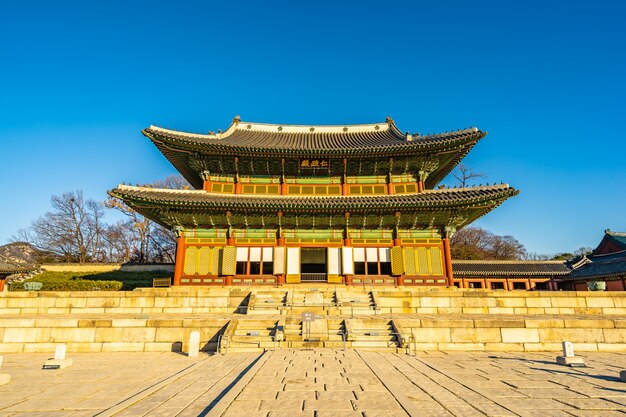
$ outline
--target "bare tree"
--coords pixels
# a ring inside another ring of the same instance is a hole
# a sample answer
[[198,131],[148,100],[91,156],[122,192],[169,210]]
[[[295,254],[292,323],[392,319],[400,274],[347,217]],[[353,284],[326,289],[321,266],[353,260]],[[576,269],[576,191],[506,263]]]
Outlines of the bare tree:
[[18,241],[26,241],[41,250],[47,251],[62,256],[66,261],[83,263],[94,261],[101,261],[106,259],[101,247],[105,226],[102,220],[104,213],[101,205],[93,200],[84,200],[82,191],[65,192],[59,196],[52,196],[51,201],[52,210],[46,213],[32,223],[30,229],[20,230],[13,240]]
[[525,260],[532,261],[541,261],[550,260],[552,259],[554,255],[550,254],[546,254],[534,252],[528,252],[524,255],[523,259]]
[[456,232],[451,239],[451,250],[453,258],[460,259],[466,259],[485,260],[492,259],[496,260],[517,259],[523,259],[526,253],[524,246],[512,236],[499,236],[479,227],[466,227]]
[[458,188],[465,188],[470,185],[469,181],[478,178],[486,178],[486,175],[474,171],[469,167],[463,164],[459,164],[453,172],[452,175],[458,182],[454,185]]
[[[106,207],[120,212],[126,216],[127,220],[118,226],[126,227],[130,234],[125,234],[118,231],[115,236],[126,241],[115,243],[119,247],[125,247],[128,258],[123,261],[148,262],[173,262],[176,245],[176,237],[172,232],[138,213],[117,198],[109,197],[104,203]],[[180,175],[174,175],[147,185],[142,186],[147,187],[177,189],[183,189],[189,187],[189,183]]]

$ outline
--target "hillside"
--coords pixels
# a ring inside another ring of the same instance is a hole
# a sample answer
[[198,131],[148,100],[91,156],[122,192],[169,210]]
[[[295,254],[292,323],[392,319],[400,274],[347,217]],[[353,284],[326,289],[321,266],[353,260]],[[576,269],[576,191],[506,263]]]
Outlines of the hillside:
[[26,242],[15,242],[0,246],[0,265],[11,265],[19,267],[38,264],[46,262],[55,262],[59,258],[55,255],[38,249]]

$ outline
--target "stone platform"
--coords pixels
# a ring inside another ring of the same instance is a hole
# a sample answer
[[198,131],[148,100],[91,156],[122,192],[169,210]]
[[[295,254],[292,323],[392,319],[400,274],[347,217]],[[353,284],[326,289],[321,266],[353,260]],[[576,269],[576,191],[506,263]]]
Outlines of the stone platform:
[[311,350],[284,350],[226,355],[202,355],[195,359],[172,353],[122,353],[74,354],[74,367],[61,370],[49,371],[40,369],[47,356],[43,354],[6,354],[4,370],[12,375],[11,384],[0,387],[0,417],[34,416],[59,417],[95,416],[180,416],[318,417],[435,416],[447,417],[510,416],[544,417],[601,416],[626,416],[626,384],[618,379],[619,371],[626,368],[624,355],[611,353],[591,353],[584,355],[589,367],[574,369],[556,365],[552,353],[524,353],[442,352],[420,353],[416,356],[355,350],[315,349]]
[[[563,340],[574,342],[576,351],[626,351],[626,292],[546,292],[392,288],[384,287],[348,287],[329,285],[308,286],[233,288],[180,287],[167,289],[148,289],[129,292],[30,292],[0,293],[0,352],[53,352],[57,344],[66,343],[68,352],[161,351],[186,350],[191,331],[199,331],[202,351],[255,352],[280,348],[349,348],[401,353],[420,351],[559,351]],[[301,315],[308,311],[319,317],[311,324],[304,323]]]

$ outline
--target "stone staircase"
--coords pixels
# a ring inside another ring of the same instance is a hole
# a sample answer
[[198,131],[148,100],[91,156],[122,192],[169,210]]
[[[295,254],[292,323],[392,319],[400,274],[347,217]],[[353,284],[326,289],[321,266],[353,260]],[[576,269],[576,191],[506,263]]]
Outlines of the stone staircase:
[[281,333],[279,321],[275,320],[269,320],[256,319],[252,320],[231,320],[225,330],[218,350],[222,353],[247,352],[261,351],[274,348],[278,339],[277,334]]
[[374,349],[378,351],[382,351],[386,350],[395,351],[401,347],[400,339],[397,334],[392,320],[359,319],[355,319],[353,325],[354,326],[352,330],[354,338],[350,345],[353,348],[366,349]]
[[296,288],[285,291],[275,290],[255,290],[250,293],[246,314],[251,315],[299,315],[304,312],[309,312],[326,315],[336,315],[375,314],[379,309],[377,292],[358,289],[335,289],[331,287],[311,288]]

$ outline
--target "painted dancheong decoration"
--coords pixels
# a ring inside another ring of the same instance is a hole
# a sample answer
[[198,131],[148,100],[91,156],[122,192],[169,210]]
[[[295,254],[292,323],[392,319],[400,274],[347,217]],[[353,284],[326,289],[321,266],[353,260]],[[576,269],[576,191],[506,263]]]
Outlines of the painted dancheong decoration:
[[237,285],[318,282],[361,284],[452,286],[453,278],[449,239],[455,231],[489,212],[518,191],[506,184],[457,189],[438,188],[439,183],[486,133],[475,128],[430,135],[402,133],[390,117],[382,123],[338,126],[298,126],[245,122],[236,117],[226,131],[206,134],[192,134],[152,126],[142,131],[196,190],[172,190],[120,185],[109,192],[143,215],[175,231],[178,237],[174,285]]

